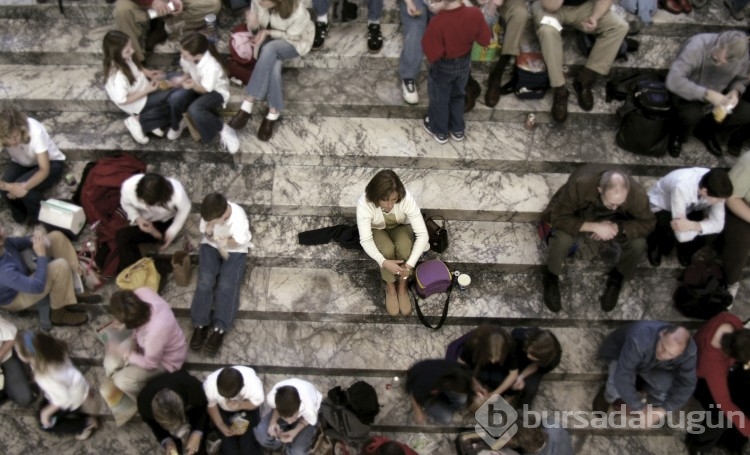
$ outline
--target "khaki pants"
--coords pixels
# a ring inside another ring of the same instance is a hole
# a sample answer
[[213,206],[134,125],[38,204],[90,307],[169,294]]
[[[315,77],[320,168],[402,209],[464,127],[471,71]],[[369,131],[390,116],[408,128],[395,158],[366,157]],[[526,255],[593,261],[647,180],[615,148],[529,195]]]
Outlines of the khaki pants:
[[[395,259],[405,261],[408,259],[411,253],[413,244],[413,231],[410,225],[400,225],[394,228],[381,230],[379,229],[372,229],[373,239],[378,249],[386,258],[391,260]],[[381,268],[381,276],[384,281],[391,283],[396,281],[396,277],[385,268]]]
[[[131,0],[117,0],[113,14],[116,28],[130,37],[134,51],[133,60],[140,61],[144,60],[143,47],[150,23],[150,19],[146,10]],[[205,16],[209,14],[218,14],[221,8],[221,0],[182,0],[183,6],[183,11],[180,15],[168,17],[167,21],[170,26],[183,21],[182,31],[195,31],[204,27]]]
[[148,370],[135,365],[129,365],[115,372],[111,377],[117,388],[130,397],[134,401],[136,401],[138,393],[143,389],[149,380],[166,372],[165,368],[161,366]]
[[501,55],[508,55],[517,56],[520,51],[520,42],[530,16],[527,5],[527,0],[506,0],[498,11],[499,15],[504,19],[506,23],[501,51]]
[[48,257],[54,259],[49,262],[45,288],[42,292],[37,294],[19,292],[11,303],[2,308],[11,311],[21,311],[32,306],[49,294],[50,298],[50,306],[53,310],[77,303],[73,283],[72,273],[80,273],[77,254],[70,241],[60,232],[54,231],[47,234],[51,244],[48,250]]
[[[569,25],[579,30],[583,31],[581,23],[590,17],[593,11],[595,2],[590,1],[578,6],[564,6],[554,13],[545,12],[539,0],[532,5],[532,12],[535,28],[540,42],[550,81],[552,87],[562,87],[565,83],[563,71],[563,47],[561,35],[553,26],[540,24],[543,17],[548,16],[557,19],[561,25]],[[616,14],[608,12],[598,21],[598,25],[594,33],[596,37],[596,42],[588,58],[585,67],[601,75],[607,75],[621,45],[628,31],[628,24]]]

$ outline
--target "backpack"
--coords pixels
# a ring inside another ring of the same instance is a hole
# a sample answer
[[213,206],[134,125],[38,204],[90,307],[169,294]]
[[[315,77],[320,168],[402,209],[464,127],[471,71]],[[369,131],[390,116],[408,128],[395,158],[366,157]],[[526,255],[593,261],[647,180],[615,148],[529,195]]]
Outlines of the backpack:
[[541,53],[528,52],[519,54],[516,60],[516,65],[515,69],[516,75],[515,94],[519,99],[528,100],[542,99],[545,95],[549,87],[549,79],[545,64]]
[[[576,29],[576,43],[581,54],[585,57],[589,56],[596,42],[596,36]],[[615,60],[628,60],[628,53],[632,53],[639,50],[640,44],[637,40],[626,37],[620,45]]]
[[319,418],[323,432],[329,439],[335,442],[340,441],[347,445],[357,447],[366,441],[370,432],[370,427],[360,421],[354,413],[343,406],[334,404],[326,398],[321,403],[319,414]]
[[610,77],[606,84],[605,95],[605,99],[608,103],[614,100],[621,101],[625,101],[634,95],[638,89],[638,85],[639,81],[646,79],[661,81],[666,80],[666,74],[664,71],[640,70],[630,71],[618,76]]
[[673,300],[678,311],[685,316],[703,319],[709,319],[724,311],[732,304],[733,298],[726,287],[721,267],[713,261],[705,260],[698,260],[692,262],[685,271],[681,285],[674,291]]
[[247,42],[251,36],[245,23],[242,23],[233,28],[229,43],[230,58],[227,62],[227,71],[230,77],[237,79],[246,85],[249,81],[257,61],[253,55],[254,47]]
[[635,154],[658,157],[665,155],[667,150],[671,124],[672,120],[670,95],[663,82],[649,78],[637,80],[634,85],[635,92],[617,112],[623,118],[615,139],[618,146]]
[[361,422],[367,425],[372,424],[380,409],[377,393],[372,385],[364,381],[360,380],[351,385],[348,389],[344,390],[341,386],[337,386],[329,390],[327,394],[329,400],[335,405],[342,406],[354,413]]
[[118,156],[99,159],[89,171],[84,180],[80,196],[80,203],[88,220],[92,223],[98,223],[96,229],[96,250],[107,252],[102,257],[97,253],[97,264],[100,268],[102,276],[115,276],[119,263],[116,238],[117,232],[129,224],[120,207],[120,188],[123,182],[132,176],[146,171],[146,164],[129,154],[123,154]]

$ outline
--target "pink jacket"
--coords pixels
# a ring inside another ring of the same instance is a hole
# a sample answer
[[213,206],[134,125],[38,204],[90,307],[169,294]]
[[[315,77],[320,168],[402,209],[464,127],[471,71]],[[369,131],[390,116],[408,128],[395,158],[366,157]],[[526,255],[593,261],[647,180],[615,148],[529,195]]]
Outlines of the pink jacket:
[[168,302],[151,289],[144,287],[134,291],[139,298],[151,306],[151,315],[149,321],[134,330],[133,336],[141,352],[131,352],[128,357],[129,363],[147,369],[152,369],[162,366],[170,373],[181,368],[187,356],[187,345],[183,332],[176,319]]

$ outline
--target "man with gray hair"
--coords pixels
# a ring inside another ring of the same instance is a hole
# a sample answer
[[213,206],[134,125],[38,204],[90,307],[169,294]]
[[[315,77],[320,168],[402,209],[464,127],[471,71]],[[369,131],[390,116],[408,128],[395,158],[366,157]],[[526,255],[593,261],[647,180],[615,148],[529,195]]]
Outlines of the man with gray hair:
[[621,254],[615,267],[609,272],[605,291],[600,300],[602,311],[611,311],[616,305],[624,280],[632,278],[639,261],[646,251],[646,237],[655,227],[655,217],[649,208],[647,192],[633,178],[622,171],[605,164],[590,164],[582,167],[571,175],[568,180],[555,194],[542,215],[542,223],[551,228],[548,257],[543,277],[545,307],[554,312],[559,312],[561,308],[559,281],[564,262],[579,233],[588,233],[593,241],[616,241],[621,247]]
[[750,68],[748,54],[748,36],[742,31],[728,31],[719,34],[713,33],[698,34],[688,39],[671,66],[666,83],[667,87],[672,94],[677,117],[673,126],[668,149],[671,156],[678,157],[690,131],[703,142],[709,152],[717,157],[723,154],[722,148],[716,137],[717,131],[724,130],[730,133],[728,148],[729,153],[739,157],[743,141],[750,135],[750,131],[747,127],[750,122],[750,103],[741,99],[748,83],[748,72]]

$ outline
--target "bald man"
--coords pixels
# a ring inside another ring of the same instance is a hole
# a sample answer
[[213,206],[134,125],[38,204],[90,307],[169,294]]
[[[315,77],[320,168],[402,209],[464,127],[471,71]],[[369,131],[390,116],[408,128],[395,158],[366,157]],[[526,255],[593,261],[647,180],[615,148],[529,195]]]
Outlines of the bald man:
[[[599,356],[609,364],[609,376],[594,400],[593,410],[606,413],[612,403],[617,409],[624,404],[627,412],[642,413],[646,426],[656,425],[670,411],[677,411],[685,405],[694,391],[696,384],[697,347],[688,330],[681,326],[676,326],[660,321],[638,321],[617,329],[606,338],[599,351]],[[636,387],[636,378],[643,380],[647,394],[647,403],[642,402]]]
[[584,233],[596,241],[615,241],[623,248],[618,262],[608,275],[605,291],[600,300],[602,311],[609,312],[616,306],[623,282],[633,276],[639,260],[646,252],[646,238],[655,226],[656,220],[650,209],[647,193],[632,177],[610,165],[592,164],[582,167],[571,175],[568,180],[555,194],[542,215],[542,221],[551,224],[552,232],[549,242],[549,253],[543,277],[545,307],[554,312],[559,312],[561,308],[559,277],[562,272],[564,261],[580,233]]

